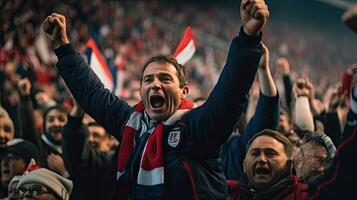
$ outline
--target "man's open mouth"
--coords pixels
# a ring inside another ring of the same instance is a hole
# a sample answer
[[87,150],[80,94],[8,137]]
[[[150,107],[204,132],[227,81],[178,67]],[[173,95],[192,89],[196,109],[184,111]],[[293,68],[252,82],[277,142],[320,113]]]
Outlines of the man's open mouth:
[[154,95],[150,97],[150,104],[153,108],[158,109],[156,108],[161,108],[165,103],[165,98],[159,95]]
[[9,176],[10,174],[10,169],[6,168],[5,168],[3,169],[2,170],[2,174],[0,175],[5,176]]
[[49,126],[49,131],[51,132],[55,132],[53,133],[57,132],[61,132],[62,131],[62,127],[60,126],[51,126],[50,128]]
[[255,169],[255,174],[260,175],[267,175],[271,174],[271,170],[270,172],[269,168],[263,167],[259,167]]

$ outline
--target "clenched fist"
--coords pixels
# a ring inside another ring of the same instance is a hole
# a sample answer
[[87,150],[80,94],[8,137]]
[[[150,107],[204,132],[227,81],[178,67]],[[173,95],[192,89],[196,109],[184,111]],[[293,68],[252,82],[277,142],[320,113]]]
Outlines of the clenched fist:
[[268,6],[266,5],[264,0],[242,0],[240,10],[241,15],[241,19],[244,29],[245,33],[249,35],[254,36],[258,35],[259,31],[264,27],[269,16],[269,13]]
[[68,43],[70,43],[69,42],[66,31],[66,20],[64,16],[60,14],[56,13],[53,13],[47,17],[42,24],[42,29],[49,35],[50,35],[56,48],[57,48]]

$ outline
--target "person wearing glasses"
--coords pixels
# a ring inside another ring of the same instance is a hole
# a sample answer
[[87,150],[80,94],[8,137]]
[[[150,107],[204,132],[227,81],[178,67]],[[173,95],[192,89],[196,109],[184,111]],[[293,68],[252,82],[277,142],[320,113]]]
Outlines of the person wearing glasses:
[[17,186],[15,194],[16,198],[23,200],[29,199],[42,200],[69,200],[70,195],[73,187],[72,181],[61,176],[56,173],[44,168],[40,168],[32,171],[22,177]]

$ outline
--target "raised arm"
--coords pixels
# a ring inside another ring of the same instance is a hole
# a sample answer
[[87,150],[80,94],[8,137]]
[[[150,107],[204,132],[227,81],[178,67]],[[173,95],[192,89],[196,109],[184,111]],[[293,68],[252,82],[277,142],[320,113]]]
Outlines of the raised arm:
[[249,139],[262,130],[267,128],[272,129],[276,129],[278,125],[279,121],[279,98],[276,87],[270,72],[269,63],[269,51],[267,47],[263,43],[263,52],[258,69],[258,76],[260,89],[260,93],[258,102],[255,113],[249,122],[246,129],[241,135],[233,138],[228,142],[226,152],[222,152],[222,160],[221,165],[227,179],[238,180],[243,172],[242,164],[243,162],[246,150],[246,145]]
[[18,107],[18,112],[20,128],[20,137],[32,142],[34,144],[40,149],[42,149],[43,148],[40,141],[40,134],[37,129],[36,126],[34,111],[30,96],[30,91],[32,86],[30,81],[27,77],[18,81],[18,88],[20,96],[20,101]]
[[88,129],[82,122],[83,117],[84,113],[80,106],[75,101],[74,106],[68,115],[68,119],[67,123],[63,128],[63,142],[62,140],[63,155],[66,167],[68,170],[71,176],[76,177],[80,172],[80,164],[82,161],[82,152],[85,146],[86,140],[88,133]]
[[278,70],[283,76],[283,82],[284,86],[285,94],[286,105],[289,110],[290,113],[291,111],[291,102],[292,100],[291,96],[292,90],[292,86],[290,72],[290,67],[289,62],[286,58],[282,57],[276,60],[275,64]]
[[126,102],[117,97],[108,90],[104,88],[104,86],[94,72],[90,68],[85,60],[73,48],[66,35],[66,20],[64,16],[56,13],[53,13],[46,18],[42,25],[43,30],[50,35],[56,48],[55,52],[58,58],[57,68],[75,98],[79,103],[86,113],[90,115],[110,133],[119,139],[120,137],[120,130],[126,120],[127,120],[132,109]]
[[204,149],[206,154],[213,151],[217,151],[220,145],[224,143],[231,133],[233,126],[240,116],[247,102],[248,93],[254,79],[262,52],[260,41],[262,36],[260,32],[267,20],[269,13],[267,6],[263,0],[259,0],[253,1],[247,0],[241,2],[241,16],[243,27],[240,32],[239,36],[233,39],[224,68],[216,85],[205,104],[192,111],[188,115],[187,120],[189,131],[193,140],[193,147],[198,151]]
[[298,129],[307,131],[314,132],[315,128],[314,124],[313,115],[311,111],[309,100],[309,90],[306,85],[307,84],[305,80],[304,79],[300,79],[294,84],[293,88],[293,92],[296,99],[294,112],[295,114],[295,122],[294,122]]

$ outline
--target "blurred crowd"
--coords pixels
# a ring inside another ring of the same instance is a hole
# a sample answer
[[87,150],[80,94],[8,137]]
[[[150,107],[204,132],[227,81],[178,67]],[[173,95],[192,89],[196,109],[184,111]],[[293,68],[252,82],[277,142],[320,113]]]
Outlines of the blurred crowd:
[[[118,59],[124,59],[124,87],[119,96],[133,104],[139,102],[140,74],[143,65],[148,58],[157,54],[172,55],[186,26],[190,25],[196,34],[197,50],[194,56],[186,65],[189,76],[190,99],[206,98],[215,85],[226,59],[228,43],[239,31],[237,12],[232,8],[194,5],[154,1],[127,1],[85,0],[81,1],[39,0],[33,1],[13,0],[0,2],[1,17],[0,22],[0,96],[1,100],[0,127],[1,166],[1,197],[11,196],[14,192],[13,183],[27,185],[26,179],[11,179],[23,173],[48,174],[48,178],[61,185],[66,194],[50,184],[45,188],[24,189],[22,196],[28,191],[33,192],[51,189],[55,195],[68,200],[73,185],[68,180],[82,180],[96,170],[116,171],[111,159],[119,143],[89,116],[84,116],[85,129],[79,129],[82,119],[78,113],[82,112],[65,85],[54,65],[57,61],[51,42],[41,28],[42,21],[53,11],[66,15],[69,37],[76,50],[83,55],[86,49],[86,41],[91,37],[95,39],[113,74],[117,71]],[[270,63],[272,72],[281,101],[278,130],[285,134],[294,144],[297,174],[306,182],[312,183],[325,173],[332,162],[338,146],[342,141],[342,135],[350,105],[350,92],[357,69],[357,64],[352,65],[356,55],[354,49],[347,38],[324,34],[304,26],[292,27],[289,21],[282,19],[273,19],[264,30],[264,40],[270,50]],[[259,84],[257,80],[253,85],[244,117],[234,128],[235,134],[243,133],[247,122],[253,118],[259,97]],[[71,132],[84,132],[76,149],[71,148]],[[102,163],[94,167],[84,167],[83,160]],[[99,179],[100,184],[112,184],[114,179]],[[81,158],[71,156],[71,151],[83,151]],[[37,164],[47,168],[42,172],[37,171]],[[32,180],[44,181],[36,175]],[[239,179],[234,175],[226,175],[230,178]],[[101,194],[108,192],[104,189]],[[75,177],[82,170],[82,174]]]

